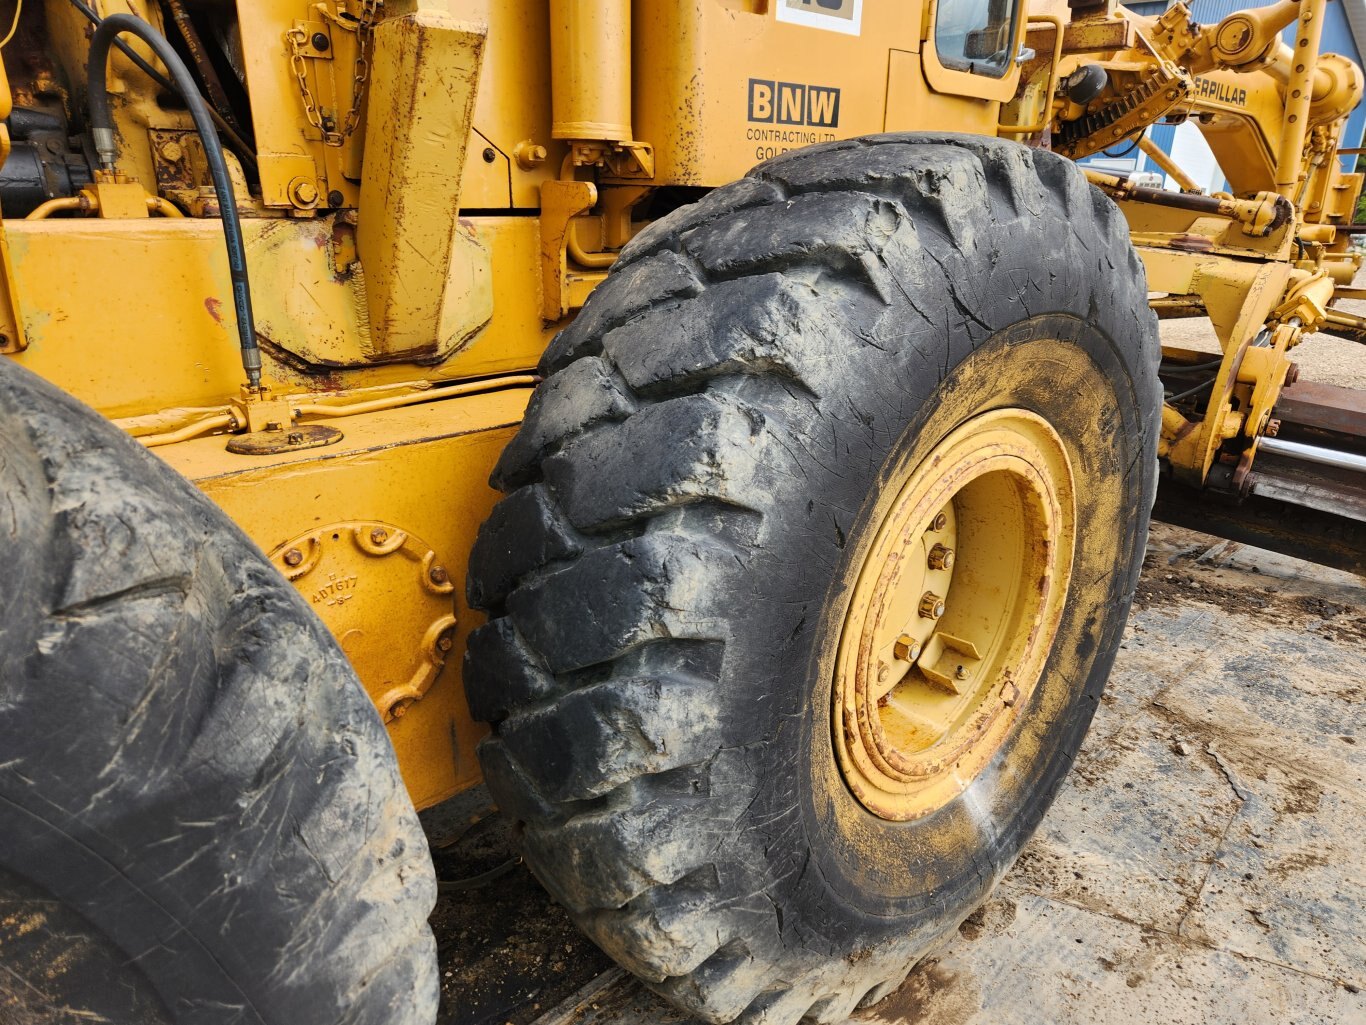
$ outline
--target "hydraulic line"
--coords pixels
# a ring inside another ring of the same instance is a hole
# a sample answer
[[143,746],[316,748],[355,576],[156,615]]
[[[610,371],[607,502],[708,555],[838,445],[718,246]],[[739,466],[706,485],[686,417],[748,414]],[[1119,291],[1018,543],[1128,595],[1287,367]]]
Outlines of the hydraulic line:
[[243,367],[251,390],[260,391],[262,359],[256,338],[245,251],[237,205],[222,146],[207,106],[184,63],[165,38],[146,22],[130,14],[120,13],[103,18],[91,39],[88,62],[89,103],[94,144],[102,167],[110,172],[114,169],[117,149],[107,87],[107,65],[110,47],[121,33],[135,34],[150,47],[168,70],[191,115],[202,141],[218,201],[229,265]]

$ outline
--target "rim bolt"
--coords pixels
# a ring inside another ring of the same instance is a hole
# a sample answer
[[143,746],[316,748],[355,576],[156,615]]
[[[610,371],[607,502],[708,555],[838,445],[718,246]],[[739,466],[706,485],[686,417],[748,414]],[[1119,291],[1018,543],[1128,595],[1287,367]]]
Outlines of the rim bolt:
[[930,568],[936,570],[951,569],[954,563],[954,550],[943,545],[936,543],[928,553],[928,563]]
[[372,543],[377,545],[382,544],[388,539],[388,534],[387,530],[378,527],[373,529],[370,534],[370,539]]
[[429,573],[429,578],[433,584],[439,585],[443,585],[448,582],[448,574],[444,567],[438,566],[433,566]]
[[957,665],[955,672],[955,678],[959,680],[963,680],[967,679],[969,674],[966,668],[962,665]]
[[918,608],[919,615],[923,618],[937,620],[945,614],[944,599],[930,591],[926,591],[920,600]]
[[930,525],[930,529],[936,531],[944,529],[947,523],[947,515],[941,512],[935,516]]
[[896,640],[893,650],[894,657],[900,661],[913,662],[917,660],[921,653],[921,644],[907,634],[902,634]]
[[283,560],[288,566],[293,567],[297,566],[303,561],[303,554],[298,548],[291,548],[284,553]]

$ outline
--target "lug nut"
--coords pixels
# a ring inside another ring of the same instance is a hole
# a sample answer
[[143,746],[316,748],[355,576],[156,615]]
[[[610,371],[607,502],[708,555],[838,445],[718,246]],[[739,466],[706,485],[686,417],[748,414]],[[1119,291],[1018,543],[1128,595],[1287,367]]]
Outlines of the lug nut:
[[893,652],[896,659],[907,662],[914,662],[921,655],[921,645],[908,634],[901,634],[894,644]]
[[931,569],[938,570],[951,569],[954,563],[954,550],[941,544],[935,544],[928,554],[928,564]]
[[378,527],[373,529],[370,534],[370,539],[372,543],[377,545],[382,544],[388,539],[388,534],[387,530]]
[[429,578],[433,584],[444,585],[448,580],[448,574],[445,568],[440,566],[433,566],[429,573]]
[[287,566],[294,567],[299,565],[303,559],[303,554],[298,548],[291,548],[284,553],[283,560]]
[[935,516],[929,528],[936,531],[944,529],[947,523],[947,515],[941,512]]
[[945,611],[944,599],[927,590],[920,600],[918,608],[919,614],[922,618],[937,620],[942,617]]

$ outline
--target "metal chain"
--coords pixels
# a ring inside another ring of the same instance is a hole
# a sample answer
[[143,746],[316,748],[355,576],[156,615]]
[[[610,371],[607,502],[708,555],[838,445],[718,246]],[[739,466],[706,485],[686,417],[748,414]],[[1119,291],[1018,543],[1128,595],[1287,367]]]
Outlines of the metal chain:
[[342,132],[343,139],[353,134],[358,124],[361,110],[362,94],[370,71],[369,54],[374,25],[378,22],[384,0],[361,0],[361,14],[356,27],[357,39],[357,54],[355,64],[351,106],[344,121]]
[[343,120],[341,130],[337,130],[335,121],[325,117],[308,83],[307,74],[306,52],[309,42],[308,33],[302,28],[296,27],[286,31],[286,40],[289,45],[291,68],[298,83],[307,121],[321,133],[325,145],[339,147],[355,132],[359,122],[363,92],[370,71],[369,54],[373,29],[379,19],[384,0],[359,0],[360,13],[353,27],[335,16],[329,16],[338,26],[355,32],[357,37],[357,54],[354,67],[351,106]]

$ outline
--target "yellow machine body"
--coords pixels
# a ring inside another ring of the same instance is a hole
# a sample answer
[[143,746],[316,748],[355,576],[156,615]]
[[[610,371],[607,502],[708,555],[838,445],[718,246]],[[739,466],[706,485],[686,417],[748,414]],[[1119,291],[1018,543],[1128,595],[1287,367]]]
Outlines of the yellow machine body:
[[[1240,174],[1222,208],[1165,206],[1102,174],[1092,179],[1123,205],[1166,312],[1208,311],[1228,357],[1208,415],[1197,423],[1175,408],[1164,417],[1164,453],[1181,475],[1202,483],[1241,431],[1249,459],[1288,368],[1287,349],[1328,317],[1328,302],[1357,267],[1333,229],[1350,219],[1362,181],[1339,170],[1337,135],[1363,89],[1360,69],[1317,51],[1325,0],[1287,1],[1222,31],[1193,29],[1179,16],[1142,20],[1111,4],[955,4],[955,0],[701,0],[687,4],[637,0],[230,0],[207,5],[232,22],[254,141],[255,169],[229,155],[245,238],[267,387],[244,390],[221,224],[193,124],[122,53],[112,56],[110,85],[119,150],[116,172],[23,216],[0,217],[0,350],[110,417],[209,494],[281,568],[334,631],[387,721],[414,801],[425,807],[479,781],[474,747],[482,733],[466,710],[459,669],[465,638],[479,619],[463,602],[464,567],[476,531],[495,500],[487,474],[520,418],[544,347],[607,272],[619,250],[654,217],[778,153],[833,139],[907,129],[999,134],[1082,157],[1177,110],[1197,118],[1214,151]],[[82,110],[87,25],[66,0],[33,0],[5,52],[4,104]],[[1106,88],[1081,105],[1061,85],[1086,63],[1107,68]],[[156,2],[97,0],[99,15],[130,9],[170,34]],[[1278,32],[1298,18],[1305,42],[1285,49]],[[958,24],[964,7],[986,11],[990,24]],[[1247,351],[1268,324],[1275,343]]]

